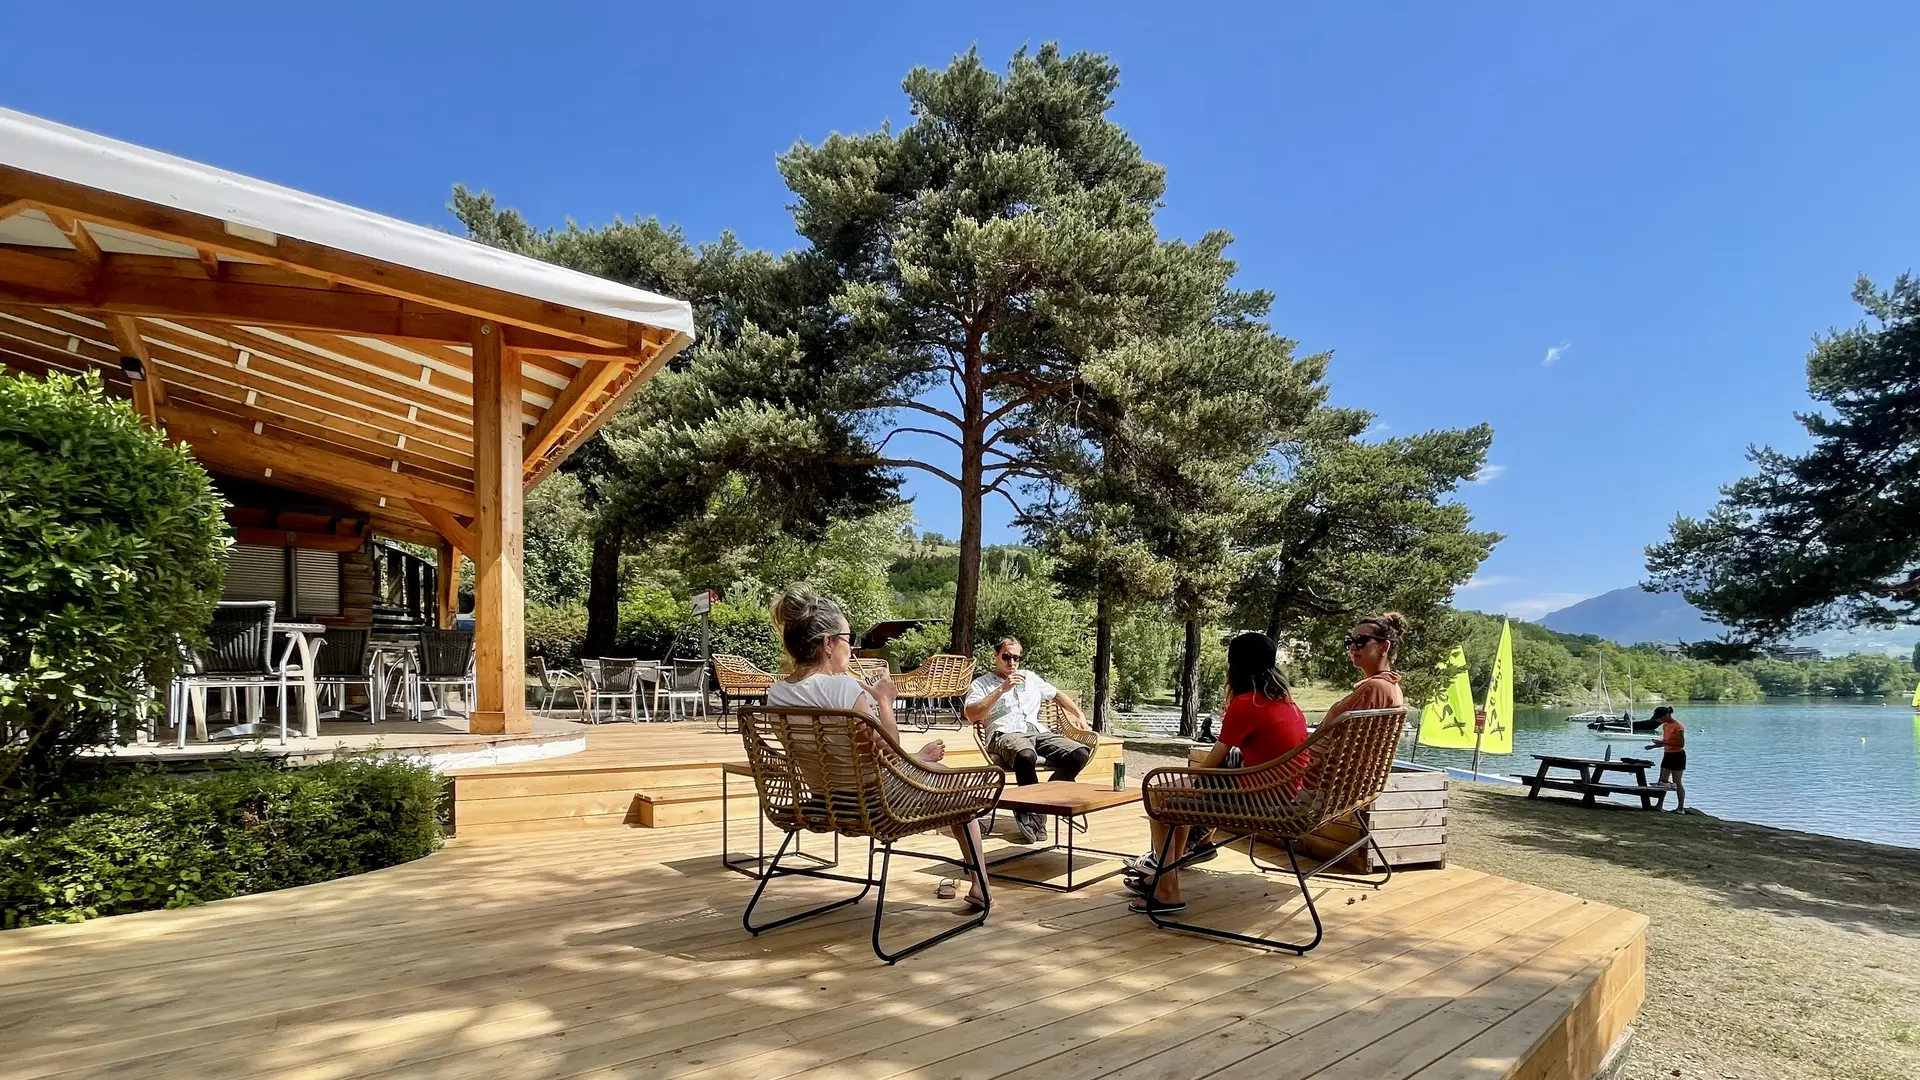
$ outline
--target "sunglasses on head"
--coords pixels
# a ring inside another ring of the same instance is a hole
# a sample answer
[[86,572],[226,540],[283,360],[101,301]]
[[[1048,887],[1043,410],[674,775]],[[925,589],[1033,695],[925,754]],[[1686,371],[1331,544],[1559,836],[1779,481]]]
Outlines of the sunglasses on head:
[[1366,647],[1371,642],[1383,642],[1387,640],[1384,636],[1357,634],[1345,638],[1345,645],[1350,649],[1357,649]]
[[1014,663],[1022,662],[1023,654],[1019,653],[1005,652],[999,654],[1002,660]]

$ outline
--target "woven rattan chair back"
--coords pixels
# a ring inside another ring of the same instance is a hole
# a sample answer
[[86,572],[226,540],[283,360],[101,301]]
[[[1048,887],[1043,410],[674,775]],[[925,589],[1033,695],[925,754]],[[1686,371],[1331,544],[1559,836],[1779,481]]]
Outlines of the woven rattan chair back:
[[1270,763],[1246,769],[1155,769],[1143,781],[1143,796],[1149,816],[1166,824],[1204,826],[1276,837],[1300,837],[1371,804],[1386,787],[1405,720],[1405,708],[1349,712],[1323,725],[1302,746]]
[[321,678],[335,678],[356,679],[368,677],[371,669],[369,650],[371,631],[365,628],[355,629],[327,629],[315,659],[315,676]]
[[973,658],[951,654],[935,654],[913,671],[895,679],[902,697],[939,698],[958,697],[965,694],[973,678],[975,667]]
[[886,660],[877,658],[857,658],[852,659],[853,673],[864,682],[871,683],[890,674],[889,668]]
[[765,695],[775,676],[760,669],[747,657],[730,654],[715,654],[711,657],[716,679],[716,684],[722,693],[732,697],[749,697]]
[[474,636],[469,630],[428,628],[420,630],[419,678],[446,680],[465,678],[473,663]]
[[869,716],[848,711],[758,707],[742,711],[741,734],[768,822],[785,831],[829,832],[890,842],[918,832],[962,824],[987,811],[997,802],[1004,778],[997,769],[929,767],[912,758]]
[[271,645],[276,606],[274,601],[248,601],[244,602],[223,602],[216,607],[208,632],[208,648],[196,654],[200,673],[211,675],[265,674],[272,671]]

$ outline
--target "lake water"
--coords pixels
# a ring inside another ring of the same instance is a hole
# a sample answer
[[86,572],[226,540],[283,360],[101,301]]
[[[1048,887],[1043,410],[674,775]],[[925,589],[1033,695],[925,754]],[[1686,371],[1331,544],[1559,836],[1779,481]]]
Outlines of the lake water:
[[[1689,806],[1723,818],[1882,843],[1920,848],[1920,719],[1905,701],[1854,703],[1813,700],[1734,705],[1679,703],[1675,713],[1687,728],[1688,766],[1685,776]],[[1582,724],[1567,724],[1568,710],[1522,709],[1517,712],[1513,756],[1482,755],[1482,774],[1532,773],[1538,765],[1528,755],[1535,753],[1603,757],[1609,744],[1613,755],[1658,759],[1659,751],[1644,751],[1644,743],[1599,739]],[[1473,752],[1419,747],[1415,761],[1469,768]],[[1639,706],[1635,715],[1646,716],[1651,707]]]

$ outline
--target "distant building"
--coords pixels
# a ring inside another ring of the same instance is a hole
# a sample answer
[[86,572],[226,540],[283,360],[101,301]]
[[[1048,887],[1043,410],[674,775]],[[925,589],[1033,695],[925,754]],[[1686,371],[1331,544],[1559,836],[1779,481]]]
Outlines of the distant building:
[[1668,658],[1680,658],[1686,655],[1685,646],[1679,643],[1662,641],[1644,643],[1643,647],[1648,648]]
[[1777,646],[1764,649],[1765,655],[1774,660],[1786,661],[1819,660],[1824,655],[1821,649],[1803,646]]

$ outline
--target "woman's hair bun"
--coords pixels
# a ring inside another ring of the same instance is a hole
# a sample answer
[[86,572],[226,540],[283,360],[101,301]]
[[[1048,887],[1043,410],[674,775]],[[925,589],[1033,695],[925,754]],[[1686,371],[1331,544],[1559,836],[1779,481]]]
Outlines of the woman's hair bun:
[[770,607],[770,617],[777,634],[783,634],[788,624],[803,623],[810,619],[819,607],[821,597],[809,583],[801,582],[792,585],[775,598]]

